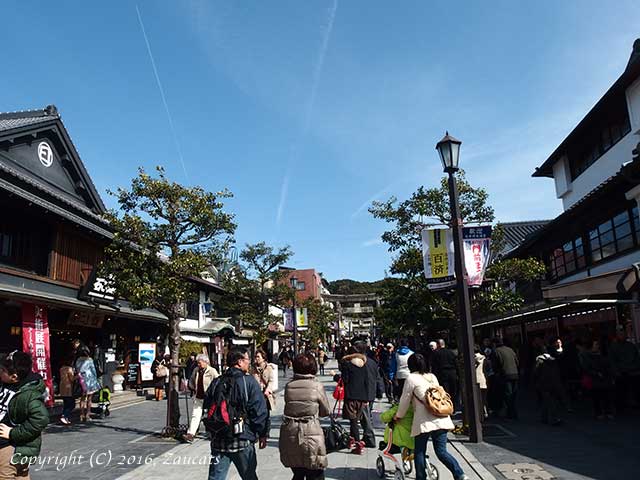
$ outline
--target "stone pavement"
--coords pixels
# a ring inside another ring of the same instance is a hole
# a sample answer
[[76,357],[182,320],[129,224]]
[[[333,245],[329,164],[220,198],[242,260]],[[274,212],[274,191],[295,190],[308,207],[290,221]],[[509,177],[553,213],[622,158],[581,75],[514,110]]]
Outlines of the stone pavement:
[[[120,480],[140,480],[155,479],[161,476],[167,479],[177,479],[187,477],[191,479],[207,479],[209,456],[209,443],[203,439],[198,439],[191,445],[179,445],[156,457],[151,464],[141,466],[120,477]],[[345,451],[329,454],[329,466],[325,473],[328,479],[370,480],[377,479],[375,467],[378,451],[374,449],[367,449],[365,454],[361,456],[351,454]],[[278,447],[278,432],[284,402],[281,390],[277,404],[277,408],[272,417],[271,437],[266,448],[258,451],[258,477],[273,480],[290,480],[293,474],[280,463]],[[450,448],[450,453],[456,457],[471,480],[494,480],[475,459],[469,458],[475,468],[480,469],[481,475],[475,472],[463,455],[470,456],[462,444],[455,442],[457,448]],[[376,402],[374,409],[376,420],[376,437],[382,439],[383,425],[379,422],[378,413],[389,407],[386,402]],[[450,473],[433,455],[433,449],[429,447],[431,453],[430,460],[438,467],[441,480],[449,480],[453,478]],[[332,402],[331,393],[335,385],[329,374],[321,378]],[[229,480],[240,479],[233,465],[229,473]],[[335,367],[335,363],[331,362],[326,369],[328,374]],[[393,478],[393,471],[391,465],[387,465],[389,472],[388,478]],[[408,478],[415,478],[414,472]],[[285,382],[281,382],[282,388]]]
[[[585,399],[573,405],[574,412],[564,415],[564,424],[560,426],[550,426],[539,423],[539,413],[535,404],[535,393],[521,388],[519,395],[519,421],[502,419],[489,421],[485,443],[477,445],[461,442],[498,479],[510,478],[516,480],[527,478],[552,478],[560,480],[610,480],[624,478],[639,478],[640,462],[637,434],[640,429],[640,410],[632,410],[612,420],[598,421],[592,417],[590,400]],[[534,469],[532,465],[542,468],[546,474],[539,472],[514,472]],[[497,468],[506,464],[511,468]]]

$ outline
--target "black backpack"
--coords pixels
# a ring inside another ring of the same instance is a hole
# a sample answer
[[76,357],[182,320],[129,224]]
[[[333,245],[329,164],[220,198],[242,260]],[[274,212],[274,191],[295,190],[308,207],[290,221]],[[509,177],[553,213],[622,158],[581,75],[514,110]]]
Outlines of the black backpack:
[[248,400],[246,381],[245,377],[242,376],[244,395],[241,393],[242,389],[236,389],[237,378],[227,372],[215,380],[210,386],[207,392],[204,404],[206,411],[206,416],[203,420],[206,430],[211,433],[212,437],[223,438],[231,441],[245,430],[243,424],[246,417],[246,404]]

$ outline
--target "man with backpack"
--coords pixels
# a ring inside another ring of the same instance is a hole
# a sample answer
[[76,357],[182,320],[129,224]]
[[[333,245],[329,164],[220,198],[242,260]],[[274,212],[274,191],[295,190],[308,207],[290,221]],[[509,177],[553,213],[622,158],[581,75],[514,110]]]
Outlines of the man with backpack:
[[207,390],[204,401],[203,409],[206,414],[204,423],[211,436],[211,451],[212,459],[209,469],[208,480],[222,480],[226,479],[231,461],[235,465],[241,478],[245,480],[257,480],[257,459],[254,443],[259,440],[259,448],[265,448],[268,434],[267,427],[268,412],[263,392],[256,380],[248,374],[251,363],[247,350],[243,348],[233,348],[227,355],[227,363],[229,367],[225,373],[213,381]]

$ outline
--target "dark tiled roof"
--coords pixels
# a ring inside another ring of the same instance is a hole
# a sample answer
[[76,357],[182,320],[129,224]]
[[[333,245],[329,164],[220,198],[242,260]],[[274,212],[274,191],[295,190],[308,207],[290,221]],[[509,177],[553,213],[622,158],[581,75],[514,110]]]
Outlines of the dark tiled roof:
[[55,106],[49,105],[43,109],[13,112],[8,112],[0,113],[0,132],[2,132],[19,128],[47,122],[55,119],[59,119],[60,117]]
[[505,249],[507,252],[517,247],[528,237],[551,221],[549,220],[536,220],[534,221],[509,222],[499,223],[502,226],[505,238]]

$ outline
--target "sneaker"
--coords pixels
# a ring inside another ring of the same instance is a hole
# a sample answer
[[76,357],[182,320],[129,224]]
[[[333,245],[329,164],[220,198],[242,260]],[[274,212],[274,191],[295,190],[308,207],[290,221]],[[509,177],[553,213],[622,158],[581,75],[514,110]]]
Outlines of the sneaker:
[[182,438],[184,442],[189,443],[193,443],[194,439],[194,435],[189,433],[185,433]]
[[70,419],[69,421],[66,417],[60,417],[60,422],[65,425],[71,425]]
[[469,477],[465,474],[462,475],[455,480],[469,480]]
[[365,451],[365,447],[364,442],[360,441],[361,442],[357,442],[354,449],[353,449],[351,453],[358,455],[363,455]]

